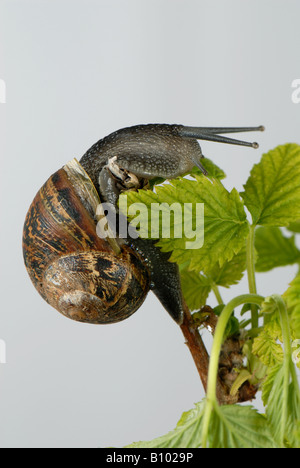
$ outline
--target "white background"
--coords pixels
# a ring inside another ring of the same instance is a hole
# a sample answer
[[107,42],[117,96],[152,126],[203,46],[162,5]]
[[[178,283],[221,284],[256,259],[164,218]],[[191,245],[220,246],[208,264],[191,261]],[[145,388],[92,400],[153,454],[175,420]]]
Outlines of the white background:
[[[260,150],[202,142],[203,152],[227,171],[226,187],[242,189],[252,165],[260,159],[261,153],[286,142],[300,142],[300,105],[292,103],[292,81],[300,76],[299,50],[300,38],[300,4],[297,0],[0,0],[0,79],[6,80],[6,104],[0,104],[0,149],[1,153],[0,188],[0,272],[1,302],[0,338],[6,341],[7,364],[0,364],[0,443],[2,447],[89,447],[122,446],[133,441],[149,439],[163,434],[174,427],[182,412],[191,408],[203,395],[201,383],[180,331],[151,293],[137,314],[122,323],[108,326],[95,326],[71,322],[49,307],[34,290],[23,265],[21,245],[22,227],[27,210],[36,192],[49,176],[73,157],[79,158],[94,142],[118,128],[143,123],[177,123],[196,126],[223,126],[266,125],[266,133],[244,136],[260,142]],[[259,292],[264,295],[283,292],[295,271],[293,267],[258,276]],[[247,291],[247,283],[244,279],[239,286],[222,292],[225,299]],[[212,296],[208,303],[216,305]]]

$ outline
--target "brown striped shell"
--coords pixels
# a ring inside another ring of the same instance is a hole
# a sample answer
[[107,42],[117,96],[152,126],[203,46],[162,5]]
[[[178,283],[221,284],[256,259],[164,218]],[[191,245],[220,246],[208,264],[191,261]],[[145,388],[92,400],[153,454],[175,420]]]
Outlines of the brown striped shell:
[[23,250],[25,264],[32,282],[42,297],[52,306],[67,317],[82,322],[101,324],[118,322],[130,316],[141,306],[149,290],[150,284],[150,276],[147,268],[141,257],[128,246],[122,246],[118,255],[112,245],[97,235],[95,212],[100,200],[96,190],[84,169],[77,161],[73,161],[52,175],[38,192],[26,216],[23,234]]

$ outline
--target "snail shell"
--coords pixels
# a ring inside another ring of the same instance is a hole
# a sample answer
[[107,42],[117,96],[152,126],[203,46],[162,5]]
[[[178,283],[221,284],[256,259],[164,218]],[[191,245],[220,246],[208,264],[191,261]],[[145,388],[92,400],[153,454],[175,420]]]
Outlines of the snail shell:
[[32,282],[42,297],[52,306],[64,315],[76,321],[98,324],[114,323],[125,319],[134,313],[142,304],[150,288],[150,275],[147,267],[141,256],[128,245],[122,245],[119,255],[110,243],[98,237],[96,230],[97,221],[95,217],[96,208],[100,203],[100,198],[88,175],[77,160],[73,160],[50,177],[37,194],[26,216],[23,234],[23,249],[25,264]]

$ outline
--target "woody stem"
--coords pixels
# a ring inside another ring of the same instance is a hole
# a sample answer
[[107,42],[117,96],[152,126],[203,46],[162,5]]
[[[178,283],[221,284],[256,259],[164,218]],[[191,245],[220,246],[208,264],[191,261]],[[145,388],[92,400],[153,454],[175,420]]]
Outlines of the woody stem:
[[[184,301],[184,317],[183,322],[180,326],[182,332],[185,338],[188,347],[194,360],[197,369],[204,388],[205,392],[207,391],[208,374],[209,366],[209,356],[198,329],[195,325],[193,321],[191,313],[188,307]],[[226,392],[221,382],[217,378],[216,391],[217,398],[220,404],[225,403],[226,399]]]

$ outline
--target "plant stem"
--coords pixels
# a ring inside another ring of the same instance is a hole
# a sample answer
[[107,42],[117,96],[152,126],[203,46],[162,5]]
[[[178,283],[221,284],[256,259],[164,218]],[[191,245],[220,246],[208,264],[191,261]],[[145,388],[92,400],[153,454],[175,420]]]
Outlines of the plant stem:
[[290,363],[292,355],[291,342],[291,338],[290,334],[288,317],[286,307],[284,302],[281,296],[275,295],[273,296],[276,300],[280,316],[283,339],[284,351],[284,372],[283,395],[282,394],[283,402],[283,412],[281,420],[280,437],[282,447],[284,447],[284,437],[287,420],[287,414],[289,386],[290,372]]
[[[183,322],[180,326],[182,332],[185,338],[188,347],[194,360],[197,369],[205,391],[207,390],[207,383],[209,364],[209,356],[199,332],[193,321],[191,313],[188,307],[184,301],[184,318]],[[220,401],[224,401],[225,393],[221,383],[217,378],[216,389],[216,393]]]
[[206,390],[207,386],[207,378],[209,361],[209,357],[206,349],[202,339],[198,331],[198,329],[193,326],[193,322],[192,317],[190,311],[185,302],[184,303],[184,318],[183,322],[180,327],[185,338],[187,346],[188,346],[193,358],[205,390]]
[[[248,280],[249,290],[250,294],[257,294],[256,280],[255,275],[255,247],[254,243],[255,235],[255,225],[250,225],[248,238],[247,239],[247,268]],[[257,307],[253,305],[251,308],[251,318],[252,328],[258,328],[258,314]]]
[[212,290],[215,295],[216,298],[219,305],[224,303],[218,287],[214,282],[212,285]]
[[223,337],[225,332],[227,323],[234,309],[235,308],[245,303],[249,303],[259,305],[261,304],[264,298],[260,296],[252,294],[245,294],[232,299],[224,308],[219,318],[215,332],[209,366],[207,388],[207,400],[203,419],[202,438],[202,448],[206,447],[210,420],[214,406],[217,405],[217,393],[216,393],[218,373],[219,358],[223,341]]
[[233,299],[226,305],[221,314],[219,318],[215,332],[212,349],[209,368],[208,381],[207,394],[207,398],[216,401],[216,394],[215,392],[218,369],[219,357],[223,340],[223,338],[226,328],[227,323],[234,309],[239,306],[245,303],[248,303],[260,305],[264,298],[260,296],[256,295],[249,294],[245,294],[237,297]]

